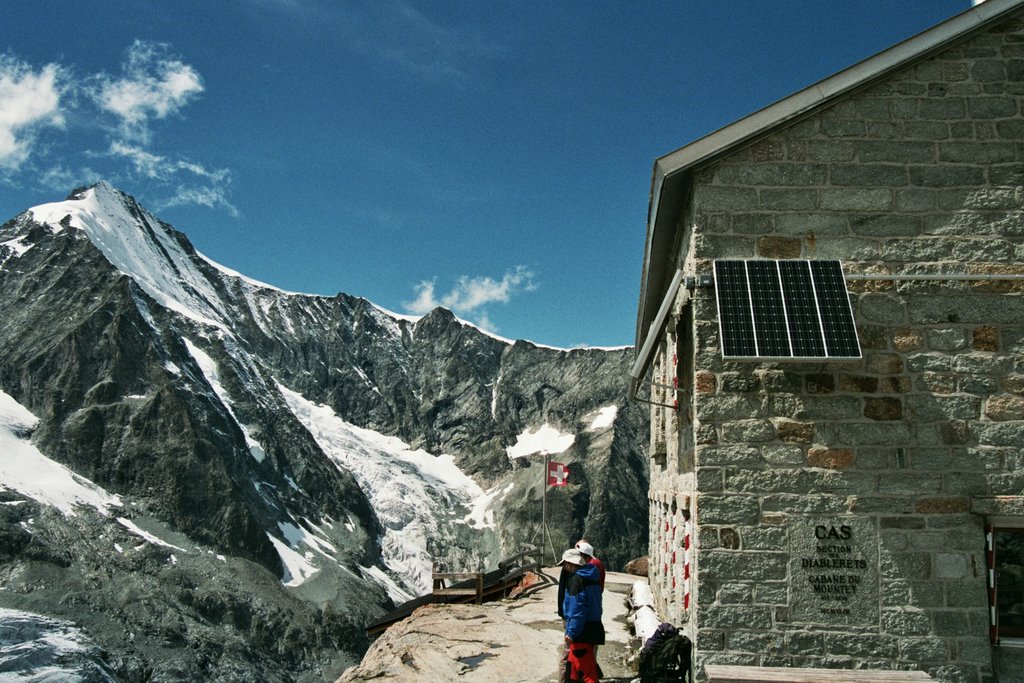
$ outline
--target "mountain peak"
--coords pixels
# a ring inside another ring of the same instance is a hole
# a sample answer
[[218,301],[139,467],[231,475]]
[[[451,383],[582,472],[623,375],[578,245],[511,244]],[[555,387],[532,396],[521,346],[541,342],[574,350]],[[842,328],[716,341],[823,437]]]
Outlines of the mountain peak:
[[28,211],[36,222],[48,225],[54,232],[69,228],[82,230],[113,266],[136,281],[149,295],[162,305],[200,322],[224,328],[224,317],[216,290],[197,263],[194,249],[185,240],[152,215],[133,198],[105,181],[101,181],[91,186],[76,189],[63,201],[33,207]]
[[67,201],[84,199],[88,192],[93,191],[98,191],[102,193],[108,193],[131,198],[130,196],[115,187],[106,180],[100,180],[95,183],[88,185],[78,187],[72,190],[65,199]]

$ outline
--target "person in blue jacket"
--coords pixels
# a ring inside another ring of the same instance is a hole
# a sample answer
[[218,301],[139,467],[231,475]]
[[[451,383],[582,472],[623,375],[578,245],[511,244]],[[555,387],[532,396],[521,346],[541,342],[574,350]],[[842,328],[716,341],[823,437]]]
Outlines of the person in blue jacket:
[[589,563],[580,551],[574,548],[564,551],[561,563],[569,574],[562,609],[565,620],[565,640],[570,671],[570,680],[595,683],[601,679],[593,646],[605,643],[605,633],[602,621],[602,592],[598,567]]

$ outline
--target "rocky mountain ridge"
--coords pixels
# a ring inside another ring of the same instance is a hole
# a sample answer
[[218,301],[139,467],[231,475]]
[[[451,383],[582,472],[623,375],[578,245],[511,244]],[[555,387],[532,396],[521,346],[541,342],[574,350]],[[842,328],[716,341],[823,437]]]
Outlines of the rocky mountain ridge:
[[573,438],[559,458],[574,463],[571,486],[548,493],[549,525],[557,545],[586,534],[613,568],[646,550],[646,412],[624,398],[631,350],[557,350],[490,337],[440,308],[419,319],[397,316],[349,294],[323,297],[282,292],[221,267],[197,253],[185,236],[152,215],[129,196],[103,183],[21,214],[0,228],[0,392],[37,418],[30,428],[8,429],[8,437],[120,500],[114,511],[79,505],[70,515],[0,480],[0,606],[75,621],[110,655],[110,669],[124,680],[181,680],[161,671],[205,679],[317,680],[335,675],[367,646],[360,625],[401,599],[425,591],[432,562],[456,570],[490,566],[517,543],[537,538],[541,476],[538,457],[511,458],[509,449],[544,428]]

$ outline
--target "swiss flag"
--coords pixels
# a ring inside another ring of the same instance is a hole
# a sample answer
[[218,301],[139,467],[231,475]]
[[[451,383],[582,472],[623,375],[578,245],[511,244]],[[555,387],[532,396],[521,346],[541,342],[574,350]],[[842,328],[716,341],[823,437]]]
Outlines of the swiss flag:
[[547,484],[550,486],[563,486],[567,485],[567,480],[569,472],[567,465],[552,461],[548,461]]

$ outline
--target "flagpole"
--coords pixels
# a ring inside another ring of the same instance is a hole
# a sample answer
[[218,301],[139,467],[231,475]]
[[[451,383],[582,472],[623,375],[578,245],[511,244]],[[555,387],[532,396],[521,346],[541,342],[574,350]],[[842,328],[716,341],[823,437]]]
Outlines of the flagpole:
[[547,531],[546,516],[546,496],[548,485],[549,454],[546,450],[544,453],[544,466],[542,470],[542,510],[541,543],[542,547],[541,564],[544,564],[545,555],[544,542]]

